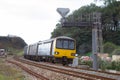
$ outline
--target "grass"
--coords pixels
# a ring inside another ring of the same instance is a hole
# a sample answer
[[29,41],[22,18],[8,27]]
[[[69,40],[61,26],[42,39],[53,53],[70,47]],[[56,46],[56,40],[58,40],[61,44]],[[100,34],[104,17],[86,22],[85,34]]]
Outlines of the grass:
[[22,56],[24,52],[22,51],[24,50],[20,50],[17,55]]
[[84,55],[88,56],[91,56],[92,54],[92,52],[90,52]]
[[15,68],[6,64],[5,60],[0,58],[0,80],[25,80],[25,76],[23,75],[21,70]]
[[8,53],[10,55],[17,55],[22,56],[23,54],[23,49],[19,49],[11,48],[9,46],[7,54]]

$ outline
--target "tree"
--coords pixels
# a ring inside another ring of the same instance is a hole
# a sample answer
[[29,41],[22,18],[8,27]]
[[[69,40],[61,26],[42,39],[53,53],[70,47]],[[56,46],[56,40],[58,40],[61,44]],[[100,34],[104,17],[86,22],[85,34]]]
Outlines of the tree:
[[105,31],[106,30],[116,30],[114,31],[119,30],[119,26],[118,23],[120,19],[119,15],[120,17],[120,11],[119,13],[120,9],[120,2],[119,1],[115,1],[111,3],[106,6],[102,9],[102,23]]
[[116,49],[115,49],[112,54],[115,55],[120,55],[120,48]]
[[97,1],[103,1],[103,2],[106,6],[118,0],[94,0]]
[[118,47],[116,45],[110,42],[108,42],[104,44],[104,52],[107,53],[112,54],[112,52]]
[[[95,4],[91,4],[89,5],[83,6],[77,10],[76,10],[71,14],[67,17],[67,21],[72,22],[72,21],[77,22],[81,21],[81,15],[84,18],[83,21],[89,21],[88,17],[86,15],[89,13],[96,12],[94,11],[100,12],[102,13],[102,17],[101,22],[102,20],[103,37],[103,41],[104,43],[109,42],[113,43],[117,45],[120,45],[120,29],[118,25],[118,21],[120,20],[120,1],[113,1],[113,2],[105,6],[99,7],[101,6],[96,6]],[[56,26],[56,27],[52,33],[51,32],[52,36],[50,37],[54,38],[52,37],[63,36],[68,36],[73,38],[76,39],[77,47],[77,52],[80,53],[84,53],[82,54],[89,52],[91,52],[92,42],[92,34],[91,30],[92,31],[90,27],[87,27],[79,28],[75,26],[68,28],[63,28],[59,25],[61,24],[59,22]]]
[[[90,31],[92,31],[90,27],[80,28],[74,26],[70,28],[63,28],[59,25],[61,24],[57,24],[56,26],[56,30],[55,28],[54,30],[51,34],[53,35],[50,37],[54,38],[52,37],[63,36],[68,36],[73,38],[77,40],[76,41],[77,45],[76,44],[77,49],[77,53],[82,53],[82,54],[86,53],[91,52],[92,40],[92,32]],[[81,14],[85,14],[95,11],[100,11],[101,8],[97,6],[94,4],[89,4],[91,5],[84,6],[79,9],[74,11],[72,14],[67,17],[67,20],[70,21],[80,21],[80,16]],[[89,17],[86,17],[86,21],[88,18]]]

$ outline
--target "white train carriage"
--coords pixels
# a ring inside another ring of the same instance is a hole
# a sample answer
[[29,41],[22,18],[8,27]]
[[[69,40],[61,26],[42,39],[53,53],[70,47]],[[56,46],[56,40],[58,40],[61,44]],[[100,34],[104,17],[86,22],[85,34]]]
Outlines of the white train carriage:
[[24,47],[24,56],[26,59],[28,54],[29,48],[29,46],[28,45]]
[[76,49],[75,40],[69,37],[62,36],[60,37],[59,37],[43,41],[41,41],[31,45],[25,47],[24,52],[24,54],[25,58],[32,59],[30,60],[44,61],[48,61],[57,62],[55,61],[60,62],[58,61],[63,62],[68,61],[68,63],[71,63],[73,59],[74,57],[75,59]]

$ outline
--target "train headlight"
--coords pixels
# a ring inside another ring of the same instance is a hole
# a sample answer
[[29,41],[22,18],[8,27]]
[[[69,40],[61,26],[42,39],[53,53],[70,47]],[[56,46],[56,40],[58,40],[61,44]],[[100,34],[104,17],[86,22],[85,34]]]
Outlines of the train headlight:
[[60,54],[58,53],[60,52],[55,52],[56,55]]
[[71,56],[75,56],[75,53],[71,53]]

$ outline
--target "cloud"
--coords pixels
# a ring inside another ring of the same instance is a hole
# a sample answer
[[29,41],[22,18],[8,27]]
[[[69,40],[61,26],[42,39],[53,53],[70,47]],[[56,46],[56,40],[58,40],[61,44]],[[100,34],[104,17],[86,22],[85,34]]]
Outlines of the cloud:
[[[49,39],[51,35],[51,33],[55,27],[55,26],[61,17],[57,12],[56,10],[59,6],[60,7],[70,8],[71,12],[74,10],[79,8],[86,3],[86,0],[0,0],[0,26],[1,28],[0,35],[6,35],[10,34],[19,36],[23,38],[28,43],[32,43],[41,40]],[[87,0],[88,4],[92,1],[91,0]]]

